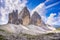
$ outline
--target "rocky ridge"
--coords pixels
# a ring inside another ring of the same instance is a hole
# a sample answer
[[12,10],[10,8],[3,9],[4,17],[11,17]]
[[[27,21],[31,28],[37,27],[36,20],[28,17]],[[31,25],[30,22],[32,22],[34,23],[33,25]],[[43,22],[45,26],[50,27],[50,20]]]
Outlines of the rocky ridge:
[[[31,17],[30,18],[30,13],[27,8],[28,7],[24,7],[20,13],[18,15],[18,11],[17,10],[12,12],[12,13],[9,14],[9,20],[8,24],[4,25],[0,25],[0,39],[13,40],[50,40],[51,39],[52,40],[57,40],[55,39],[59,40],[60,36],[59,37],[60,34],[58,32],[57,34],[55,33],[52,34],[53,36],[50,35],[50,33],[53,33],[51,32],[56,30],[54,27],[47,25],[41,20],[41,16],[36,12],[35,11]],[[55,37],[56,34],[57,37]],[[46,35],[47,34],[49,35]],[[4,37],[4,38],[3,39],[3,37]],[[53,38],[54,36],[54,39]]]

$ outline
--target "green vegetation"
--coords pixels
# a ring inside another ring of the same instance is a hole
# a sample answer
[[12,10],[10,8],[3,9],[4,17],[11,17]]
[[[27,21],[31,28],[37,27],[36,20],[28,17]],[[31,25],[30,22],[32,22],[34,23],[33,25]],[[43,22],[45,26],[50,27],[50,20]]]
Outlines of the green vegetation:
[[8,40],[6,39],[5,38],[5,37],[1,35],[0,36],[0,40]]
[[57,30],[60,30],[60,28],[57,28]]

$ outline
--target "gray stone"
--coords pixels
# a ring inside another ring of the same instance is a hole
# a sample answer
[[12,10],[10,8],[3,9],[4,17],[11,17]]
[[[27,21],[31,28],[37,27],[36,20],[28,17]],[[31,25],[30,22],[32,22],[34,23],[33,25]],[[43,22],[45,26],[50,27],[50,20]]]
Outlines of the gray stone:
[[26,26],[29,25],[30,21],[30,13],[27,8],[28,7],[24,7],[20,13],[19,13],[18,17],[19,21],[22,21],[21,24]]
[[14,11],[13,9],[13,12],[9,14],[9,19],[8,23],[15,24],[19,23],[18,22],[18,10],[16,10]]
[[33,12],[35,13],[31,16],[31,23],[29,23],[35,25],[40,26],[42,21],[41,22],[41,17],[37,12]]

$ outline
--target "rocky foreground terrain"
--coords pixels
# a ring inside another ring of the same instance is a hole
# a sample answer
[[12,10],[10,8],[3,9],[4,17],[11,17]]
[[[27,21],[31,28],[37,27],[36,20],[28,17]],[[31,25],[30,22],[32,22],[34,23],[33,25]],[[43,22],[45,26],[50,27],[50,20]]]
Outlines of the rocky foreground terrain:
[[[25,27],[21,25],[8,24],[4,25],[0,25],[0,40],[60,40],[60,32],[57,32],[59,33],[52,31],[54,32],[51,32],[45,31],[41,29],[41,30],[38,29],[37,31],[35,28],[37,27],[30,25],[28,25],[34,27],[34,30],[33,28],[30,29],[29,27]],[[48,33],[47,34],[47,32],[48,32]]]

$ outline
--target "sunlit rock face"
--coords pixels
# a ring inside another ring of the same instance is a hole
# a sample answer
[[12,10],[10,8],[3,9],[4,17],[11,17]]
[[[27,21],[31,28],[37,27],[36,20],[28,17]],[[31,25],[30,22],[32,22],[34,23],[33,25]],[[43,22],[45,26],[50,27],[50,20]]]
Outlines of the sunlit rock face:
[[20,13],[19,12],[18,18],[21,22],[22,20],[21,24],[26,26],[29,25],[30,21],[30,14],[27,8],[28,7],[24,7]]
[[33,12],[35,13],[31,16],[31,24],[38,25],[36,26],[41,26],[42,24],[41,25],[42,20],[41,22],[41,17],[37,12]]
[[8,23],[17,24],[18,22],[18,10],[14,11],[13,9],[13,12],[9,14],[9,19]]

